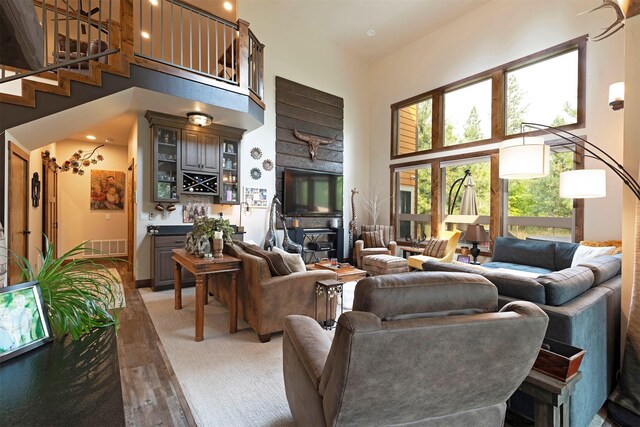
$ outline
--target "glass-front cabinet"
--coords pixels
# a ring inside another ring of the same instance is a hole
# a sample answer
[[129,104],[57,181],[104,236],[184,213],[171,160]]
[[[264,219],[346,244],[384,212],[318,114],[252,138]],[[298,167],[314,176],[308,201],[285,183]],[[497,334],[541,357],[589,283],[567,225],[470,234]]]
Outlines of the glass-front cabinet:
[[221,190],[219,194],[219,202],[222,204],[239,204],[240,200],[240,191],[239,187],[240,169],[239,140],[223,138],[221,144],[221,178]]
[[179,173],[178,168],[179,158],[178,143],[180,139],[180,129],[157,125],[159,126],[153,126],[154,144],[154,159],[153,163],[154,185],[153,196],[155,202],[178,202],[178,197]]

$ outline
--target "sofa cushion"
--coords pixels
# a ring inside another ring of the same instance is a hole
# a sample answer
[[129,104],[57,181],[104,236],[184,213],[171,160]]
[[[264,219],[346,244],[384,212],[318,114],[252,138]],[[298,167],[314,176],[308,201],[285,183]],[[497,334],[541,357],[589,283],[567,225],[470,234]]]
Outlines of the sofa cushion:
[[422,255],[438,258],[443,258],[449,241],[448,239],[438,239],[432,238],[426,242]]
[[269,266],[270,271],[273,276],[282,276],[291,274],[292,272],[289,268],[285,262],[283,258],[279,253],[271,251],[267,251],[263,249],[256,245],[245,245],[241,247],[248,253],[257,256],[265,260]]
[[282,249],[277,247],[272,247],[272,251],[280,254],[291,271],[292,272],[302,272],[306,271],[306,267],[305,263],[300,254],[296,253],[289,253]]
[[594,282],[594,275],[590,268],[584,267],[573,267],[538,277],[536,280],[544,286],[546,295],[546,304],[554,306],[559,306],[580,295],[587,290],[591,288]]
[[482,275],[496,286],[500,295],[508,296],[519,299],[541,304],[545,304],[546,299],[544,286],[534,279],[529,277],[523,276],[508,272],[502,271],[494,271],[488,270]]
[[575,253],[579,245],[580,244],[575,243],[563,242],[555,242],[555,251],[554,255],[555,265],[555,271],[562,270],[570,267]]
[[574,255],[572,262],[571,267],[574,267],[584,262],[589,259],[595,258],[601,256],[612,255],[615,250],[615,246],[603,247],[594,247],[582,245],[579,245]]
[[366,231],[362,233],[362,239],[364,243],[364,248],[381,248],[385,247],[382,236],[382,232],[379,230],[375,231]]
[[547,274],[552,272],[556,270],[527,265],[505,262],[495,262],[491,262],[482,264],[483,267],[494,269],[508,269],[527,272],[531,273],[542,274]]
[[522,265],[527,265],[544,268],[553,271],[555,268],[555,242],[535,241],[531,240],[529,241],[519,239],[502,237],[498,237],[495,241],[493,256],[493,262],[504,262]]
[[618,257],[612,256],[600,256],[602,257],[593,258],[579,264],[581,266],[589,268],[594,273],[594,281],[593,286],[596,286],[614,277],[620,273],[621,265],[621,261]]

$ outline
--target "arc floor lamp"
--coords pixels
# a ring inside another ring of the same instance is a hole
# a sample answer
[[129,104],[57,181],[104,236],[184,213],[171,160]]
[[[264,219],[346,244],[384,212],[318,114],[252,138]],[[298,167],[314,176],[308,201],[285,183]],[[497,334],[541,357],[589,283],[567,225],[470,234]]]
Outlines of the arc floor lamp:
[[[640,418],[640,287],[635,283],[640,281],[640,272],[634,265],[634,276],[624,356],[617,388],[612,395],[614,405],[609,405],[609,414],[623,425],[636,425]],[[524,137],[503,142],[500,146],[500,179],[521,179],[548,176],[550,167],[550,147],[542,137]],[[530,127],[561,138],[563,142],[554,146],[563,146],[574,152],[577,145],[584,151],[584,156],[598,160],[615,173],[640,201],[640,184],[622,165],[606,152],[587,140],[570,132],[556,127],[530,122],[522,122],[522,130]],[[560,198],[593,198],[606,196],[606,173],[604,169],[584,169],[567,171],[560,174]],[[640,231],[638,207],[636,207],[636,240]]]

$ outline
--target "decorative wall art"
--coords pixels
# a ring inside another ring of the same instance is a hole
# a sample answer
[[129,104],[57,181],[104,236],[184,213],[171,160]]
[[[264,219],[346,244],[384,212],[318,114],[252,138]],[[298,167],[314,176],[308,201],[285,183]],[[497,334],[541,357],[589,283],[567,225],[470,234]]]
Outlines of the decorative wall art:
[[253,168],[252,168],[250,172],[251,178],[255,180],[259,180],[261,178],[262,174],[259,168],[255,167]]
[[268,159],[267,159],[263,161],[262,165],[264,170],[266,171],[270,171],[273,169],[274,165],[272,160]]
[[52,340],[52,334],[38,282],[28,282],[0,289],[0,363],[42,345]]
[[254,147],[251,151],[250,153],[252,158],[256,160],[260,159],[262,156],[262,152],[260,148],[256,147]]
[[31,190],[32,206],[34,207],[38,207],[39,205],[40,196],[41,188],[41,183],[39,179],[39,176],[37,172],[34,172],[31,181]]
[[267,208],[267,188],[244,187],[244,200],[250,208]]
[[181,195],[182,209],[182,215],[183,223],[193,223],[197,217],[205,217],[208,215],[210,202],[206,197],[194,197],[186,195]]
[[125,201],[125,191],[126,177],[125,172],[119,171],[97,170],[91,170],[91,183],[90,183],[91,205],[90,210],[123,210]]

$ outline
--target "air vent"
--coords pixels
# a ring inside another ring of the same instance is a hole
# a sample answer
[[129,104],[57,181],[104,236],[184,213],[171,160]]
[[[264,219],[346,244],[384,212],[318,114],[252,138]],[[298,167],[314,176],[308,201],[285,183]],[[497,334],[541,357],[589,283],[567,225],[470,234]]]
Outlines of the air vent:
[[85,257],[93,257],[116,256],[122,256],[126,255],[126,240],[122,239],[117,240],[98,240],[90,241],[86,244],[87,248],[84,253]]

